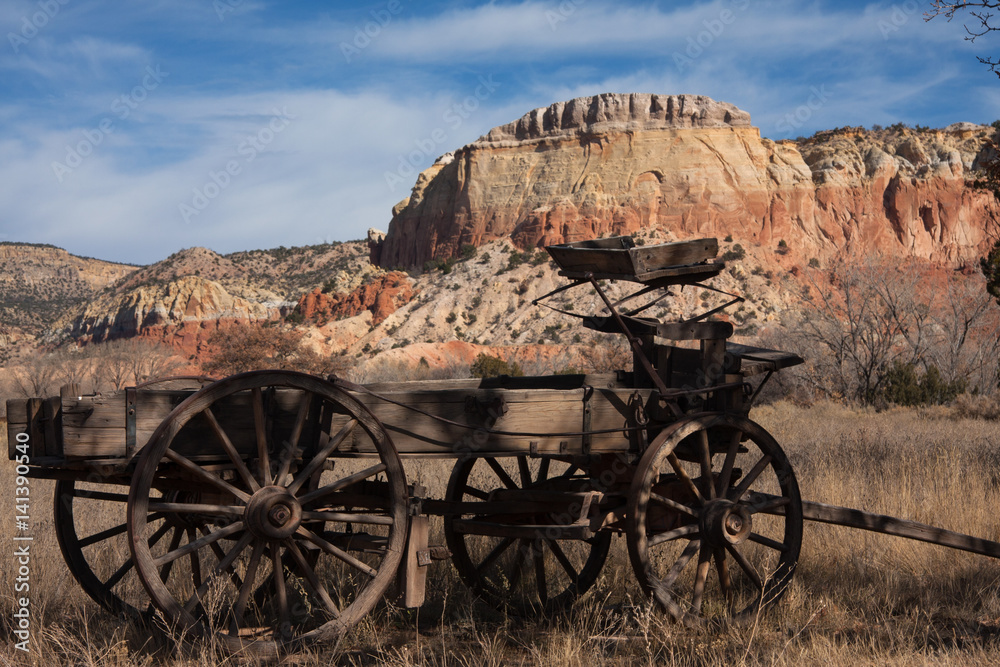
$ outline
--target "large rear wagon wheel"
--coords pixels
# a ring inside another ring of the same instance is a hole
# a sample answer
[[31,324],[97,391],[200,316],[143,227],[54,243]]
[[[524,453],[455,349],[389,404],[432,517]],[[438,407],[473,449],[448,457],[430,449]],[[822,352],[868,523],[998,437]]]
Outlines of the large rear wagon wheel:
[[630,559],[641,586],[676,619],[692,627],[709,622],[745,622],[779,599],[788,586],[798,559],[802,535],[802,508],[797,484],[789,461],[777,443],[762,427],[742,417],[711,413],[682,420],[661,433],[647,449],[636,470],[627,504],[626,529]]
[[[263,371],[236,375],[213,384],[186,399],[161,423],[142,452],[129,494],[128,531],[136,569],[154,603],[170,624],[195,633],[213,634],[229,651],[273,655],[339,636],[370,612],[392,582],[402,557],[408,520],[405,476],[398,456],[381,423],[351,395],[320,378],[293,372]],[[155,518],[163,514],[188,523],[178,539],[149,545]],[[372,458],[338,459],[333,471],[324,472],[332,454],[359,444]],[[161,489],[168,499],[150,500]]]

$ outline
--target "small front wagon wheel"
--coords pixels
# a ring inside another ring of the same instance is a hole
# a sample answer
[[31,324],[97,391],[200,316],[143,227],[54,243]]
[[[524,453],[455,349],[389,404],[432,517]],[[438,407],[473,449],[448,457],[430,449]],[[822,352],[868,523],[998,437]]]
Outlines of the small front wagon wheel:
[[797,562],[802,536],[802,508],[797,484],[788,459],[775,440],[762,427],[742,417],[719,414],[709,414],[682,420],[660,434],[647,449],[636,470],[627,506],[626,527],[629,554],[637,577],[644,589],[676,619],[692,627],[710,621],[739,623],[753,618],[762,608],[776,602],[785,591]]
[[[128,500],[128,533],[137,571],[156,606],[172,625],[201,634],[214,634],[229,651],[274,655],[338,637],[371,610],[393,581],[402,556],[408,519],[405,476],[398,456],[381,423],[351,395],[319,378],[294,372],[262,371],[233,376],[210,385],[179,404],[154,432],[138,463]],[[149,543],[154,519],[165,515],[184,525],[173,540]],[[340,450],[366,451],[370,458],[337,459],[335,472],[326,471],[330,457]],[[159,490],[165,499],[152,500]]]

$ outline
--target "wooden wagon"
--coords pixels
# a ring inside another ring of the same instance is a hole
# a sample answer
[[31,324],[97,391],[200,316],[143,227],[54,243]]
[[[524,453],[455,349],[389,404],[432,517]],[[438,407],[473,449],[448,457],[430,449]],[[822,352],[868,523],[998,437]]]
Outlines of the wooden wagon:
[[[1000,545],[900,520],[802,501],[789,460],[773,437],[746,416],[770,374],[803,361],[793,354],[733,344],[733,325],[708,318],[742,298],[681,322],[661,322],[643,315],[675,286],[698,285],[722,272],[715,239],[636,247],[627,236],[548,247],[569,283],[535,302],[579,286],[597,291],[607,312],[580,317],[584,327],[626,337],[634,354],[633,371],[611,374],[454,380],[360,386],[341,380],[267,369],[210,382],[187,378],[153,382],[108,395],[84,395],[66,386],[59,397],[7,401],[9,456],[36,477],[55,479],[54,526],[70,572],[94,600],[113,612],[160,619],[170,627],[214,635],[231,650],[273,653],[340,636],[367,614],[396,582],[407,605],[420,605],[428,563],[450,557],[463,580],[489,605],[518,612],[553,611],[571,603],[597,580],[615,534],[625,535],[632,566],[641,586],[676,619],[691,625],[748,618],[780,597],[796,567],[805,519],[847,524],[998,556]],[[436,499],[406,479],[407,459],[454,459],[446,494]],[[446,545],[428,545],[428,519],[443,516]],[[626,281],[635,290],[612,302],[604,281]]]

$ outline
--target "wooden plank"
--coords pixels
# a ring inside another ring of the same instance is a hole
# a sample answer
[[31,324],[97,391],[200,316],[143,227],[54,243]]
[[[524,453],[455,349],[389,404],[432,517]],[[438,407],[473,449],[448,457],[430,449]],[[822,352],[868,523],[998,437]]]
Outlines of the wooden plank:
[[571,525],[539,525],[509,524],[463,519],[455,519],[452,524],[457,533],[529,539],[572,539],[585,540],[593,537],[593,533],[588,525],[575,524]]
[[61,409],[61,399],[57,397],[52,397],[44,400],[42,404],[41,417],[44,434],[43,456],[62,456],[62,432]]
[[744,360],[755,362],[756,368],[760,368],[760,372],[767,370],[779,370],[804,363],[804,359],[797,354],[757,347],[738,344],[729,342],[726,347],[727,354],[735,355]]
[[428,567],[419,565],[418,558],[418,552],[428,550],[429,528],[429,520],[427,516],[419,515],[410,518],[407,546],[403,565],[399,568],[400,588],[402,592],[403,604],[406,608],[416,608],[423,604],[425,597],[426,580]]
[[109,428],[68,426],[64,424],[63,431],[63,452],[66,457],[87,458],[124,457],[126,452],[125,433],[124,428]]
[[8,453],[9,460],[14,460],[20,453],[16,449],[18,434],[26,432],[27,428],[27,399],[8,399],[6,402]]
[[989,556],[1000,559],[1000,543],[970,536],[913,521],[846,508],[812,502],[804,501],[802,505],[804,519],[808,520],[845,526],[892,535]]
[[718,256],[718,241],[714,238],[704,238],[695,240],[635,247],[629,250],[637,274],[646,274],[671,267],[698,264]]
[[[583,427],[583,389],[570,391],[551,390],[456,392],[419,392],[385,393],[388,397],[471,427],[465,428],[444,423],[401,406],[386,403],[374,397],[361,394],[357,395],[385,425],[399,453],[451,453],[455,455],[483,450],[496,451],[528,452],[530,440],[537,442],[537,453],[583,453],[582,437],[554,435],[561,432],[579,433]],[[629,441],[618,429],[624,427],[629,414],[628,401],[635,390],[595,388],[591,403],[591,430],[617,429],[610,433],[592,435],[591,450],[595,452],[627,451]],[[479,414],[467,412],[466,400],[471,395],[486,402],[502,397],[508,413],[491,424],[492,420]],[[350,450],[357,452],[372,451],[361,429],[357,429]],[[534,433],[539,435],[509,435],[489,434],[481,430],[490,426],[497,430]],[[347,420],[336,416],[331,427],[335,429]],[[649,389],[642,393],[648,397]]]
[[732,336],[734,329],[732,323],[720,321],[702,321],[694,322],[662,323],[656,326],[656,335],[671,340],[723,340]]

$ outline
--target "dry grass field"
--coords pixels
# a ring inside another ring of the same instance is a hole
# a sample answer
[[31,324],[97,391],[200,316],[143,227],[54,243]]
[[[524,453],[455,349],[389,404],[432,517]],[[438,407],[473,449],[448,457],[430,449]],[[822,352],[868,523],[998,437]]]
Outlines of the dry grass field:
[[[675,624],[644,600],[634,581],[623,539],[615,538],[610,559],[595,589],[568,614],[528,620],[505,618],[473,600],[449,563],[434,563],[429,579],[428,602],[418,613],[384,605],[368,616],[339,646],[285,658],[286,665],[406,665],[810,665],[992,665],[1000,663],[1000,563],[989,558],[851,529],[807,523],[801,557],[792,585],[781,603],[751,626],[721,631],[691,631]],[[1000,421],[964,417],[965,409],[897,409],[876,413],[827,404],[804,407],[781,403],[756,409],[752,415],[782,443],[795,466],[803,498],[904,517],[987,538],[1000,540]],[[5,460],[0,467],[0,497],[9,505],[0,512],[4,547],[0,552],[0,590],[2,597],[0,664],[55,665],[181,665],[254,664],[253,660],[219,655],[210,642],[180,642],[103,612],[83,593],[66,569],[54,537],[51,517],[51,482],[32,481],[31,637],[29,654],[15,649],[12,622],[15,576],[13,466]],[[442,466],[407,463],[408,474],[440,493],[448,471]]]

